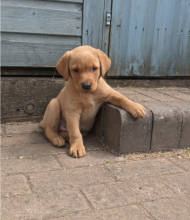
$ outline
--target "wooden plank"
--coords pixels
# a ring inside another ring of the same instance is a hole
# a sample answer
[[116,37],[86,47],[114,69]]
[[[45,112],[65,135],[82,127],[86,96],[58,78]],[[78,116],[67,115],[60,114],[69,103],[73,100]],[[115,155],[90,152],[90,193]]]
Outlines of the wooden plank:
[[2,50],[1,66],[13,66],[44,67],[55,67],[57,62],[60,58],[66,51],[74,49],[76,47],[81,45],[81,37],[52,36],[44,35],[20,34],[12,34],[2,33],[1,37],[2,41],[2,47],[1,52]]
[[74,11],[64,10],[64,4],[61,5],[63,6],[58,9],[54,9],[50,8],[49,9],[41,7],[41,8],[34,7],[30,7],[30,8],[22,6],[2,5],[2,18],[1,31],[4,32],[29,33],[45,34],[66,35],[77,36],[81,36],[82,18],[82,9],[81,5],[75,4],[78,6],[78,10]]
[[125,58],[128,46],[128,38],[129,34],[128,34],[130,18],[131,2],[132,1],[126,0],[113,0],[112,3],[112,12],[111,31],[110,42],[109,55],[110,59],[111,57],[112,63],[111,68],[107,75],[110,76],[116,76],[120,75],[122,70],[125,70]]
[[83,7],[83,17],[82,44],[85,45],[89,45],[95,48],[98,48],[102,50],[106,53],[108,54],[108,45],[109,31],[110,27],[106,25],[105,21],[106,15],[106,11],[110,11],[111,7],[111,0],[104,0],[98,1],[97,5],[97,1],[91,0],[84,0]]
[[113,0],[112,11],[111,36],[110,43],[109,55],[112,61],[112,66],[107,76],[190,76],[190,31],[190,0],[175,0],[171,2],[170,0],[151,0],[153,1],[145,0]]
[[[1,115],[3,123],[10,121],[31,121],[34,119],[41,119],[50,100],[56,97],[64,86],[65,82],[63,78],[55,79],[52,82],[52,78],[29,78],[19,77],[9,78],[1,77],[1,87],[3,91],[2,101],[1,106]],[[35,106],[35,112],[31,115],[24,112],[24,104],[29,101],[33,102]]]
[[[77,3],[82,4],[83,2],[83,0],[31,0],[28,2],[32,2],[34,3],[35,1],[42,2],[42,3],[45,2],[49,4],[49,2],[54,2],[55,4],[55,2],[70,3]],[[15,2],[23,4],[26,4],[26,0],[1,0],[2,5],[3,4],[8,4],[6,5],[10,4],[14,4],[15,6]]]

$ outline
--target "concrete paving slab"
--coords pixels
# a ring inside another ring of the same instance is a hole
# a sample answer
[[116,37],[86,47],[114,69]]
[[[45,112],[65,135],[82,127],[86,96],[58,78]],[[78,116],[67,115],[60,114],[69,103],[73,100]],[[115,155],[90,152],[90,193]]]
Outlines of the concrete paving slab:
[[138,219],[144,220],[153,219],[149,216],[147,216],[143,213],[144,212],[137,207],[138,206],[132,205],[134,206],[129,206],[114,208],[110,210],[107,210],[95,212],[86,213],[71,215],[66,217],[56,218],[50,219],[53,220],[77,220],[109,220],[127,220],[125,219],[140,220]]
[[[184,160],[181,159],[171,158],[172,161],[180,167],[184,169],[185,170],[190,172],[190,159],[182,159]],[[190,156],[190,151],[189,154]]]
[[19,145],[34,144],[45,143],[49,143],[49,142],[45,137],[43,134],[44,133],[29,133],[31,134],[26,134],[12,135],[8,137],[1,137],[1,146],[14,146]]
[[170,95],[170,91],[167,93],[161,93],[160,90],[148,89],[142,89],[140,90],[136,90],[136,92],[139,92],[137,93],[142,94],[154,99],[158,101],[167,102],[171,102],[179,100],[174,96],[175,97],[171,96]]
[[58,148],[54,146],[50,143],[45,143],[41,144],[29,144],[22,146],[16,146],[15,145],[14,150],[18,152],[19,157],[23,157],[38,156],[49,154],[56,154],[63,153],[67,153],[69,148],[68,144],[64,147]]
[[5,126],[7,134],[8,135],[19,134],[34,133],[43,132],[43,128],[42,130],[39,126],[39,123],[28,123],[30,124],[26,123],[28,124],[6,124]]
[[183,173],[174,174],[163,176],[158,177],[164,182],[164,183],[178,194],[179,194],[179,195],[184,193],[189,194],[190,194],[190,172],[185,172]]
[[1,147],[1,159],[5,159],[18,158],[19,156],[18,152],[13,148],[15,147]]
[[161,93],[166,94],[173,97],[181,100],[188,101],[190,102],[190,94],[184,93],[185,92],[181,93],[180,90],[176,90],[174,89],[170,90],[166,89],[161,88],[163,89],[157,89],[157,91],[159,91]]
[[151,97],[143,94],[139,93],[141,90],[136,89],[130,90],[132,89],[121,88],[117,88],[115,89],[129,99],[135,102],[151,102],[149,101],[153,102],[158,100],[156,99]]
[[125,158],[121,156],[122,157],[118,157],[115,155],[106,151],[102,151],[98,150],[100,151],[87,151],[87,153],[85,157],[79,158],[74,158],[70,156],[65,154],[61,154],[57,155],[58,158],[61,163],[63,168],[71,168],[83,166],[92,166],[100,164],[108,163],[112,161],[123,161]]
[[3,176],[1,178],[1,196],[6,197],[15,196],[20,195],[31,194],[31,191],[27,182],[26,177],[21,174],[17,174],[19,175]]
[[143,179],[139,178],[138,180],[132,181],[134,180],[129,180],[121,182],[111,183],[100,184],[93,186],[94,185],[87,187],[83,187],[82,190],[95,209],[110,208],[120,206],[128,205],[145,201],[153,200],[165,197],[169,197],[173,196],[173,192],[167,187],[159,181],[154,178],[149,178]]
[[183,170],[174,165],[165,159],[150,159],[148,160],[144,160],[118,163],[112,163],[104,165],[118,178],[116,179],[130,179],[138,177],[144,177],[161,175],[165,174],[178,173],[183,172]]
[[109,148],[117,153],[122,154],[122,153],[141,152],[149,152],[150,148],[151,141],[152,119],[152,114],[150,110],[146,108],[146,114],[144,118],[142,119],[134,119],[129,113],[122,109],[114,106],[112,105],[105,105],[104,110],[104,139],[105,143],[109,146]]
[[145,203],[142,205],[152,214],[155,219],[168,220],[189,220],[190,212],[190,196],[179,196],[172,198],[168,199],[164,199],[156,201]]
[[60,165],[58,163],[52,155],[46,155],[44,156],[39,156],[23,158],[16,159],[2,160],[1,165],[1,172],[4,176],[6,174],[21,173],[34,172],[45,171],[50,170],[61,169]]
[[63,190],[55,192],[50,192],[43,194],[39,194],[25,195],[7,198],[2,201],[2,219],[8,220],[19,219],[47,219],[52,217],[56,215],[63,215],[85,211],[89,211],[90,209],[87,203],[81,194],[76,190],[71,190],[65,189],[67,190]]
[[108,174],[104,168],[100,166],[95,166],[97,167],[86,167],[74,168],[66,170],[49,171],[45,172],[31,173],[27,175],[29,179],[28,179],[31,184],[31,185],[33,192],[41,192],[54,191],[61,190],[67,188],[76,188],[81,186],[81,187],[90,185],[94,185],[98,183],[105,182],[114,182],[115,180]]

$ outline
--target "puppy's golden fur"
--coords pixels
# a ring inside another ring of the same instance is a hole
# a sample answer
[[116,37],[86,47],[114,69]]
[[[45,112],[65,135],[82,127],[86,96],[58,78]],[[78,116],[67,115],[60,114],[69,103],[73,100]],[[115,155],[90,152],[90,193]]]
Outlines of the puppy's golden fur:
[[[59,94],[58,97],[51,100],[45,112],[43,119],[39,125],[45,130],[46,137],[50,140],[52,144],[59,147],[65,145],[65,140],[69,140],[70,146],[69,154],[74,157],[83,157],[86,153],[82,136],[86,135],[92,127],[94,123],[96,114],[103,103],[108,102],[120,107],[131,113],[134,118],[141,118],[145,115],[145,111],[144,107],[131,101],[110,87],[103,79],[104,76],[110,67],[111,65],[111,61],[104,52],[98,49],[95,49],[89,46],[81,46],[65,53],[58,62],[56,67],[58,71],[64,78],[67,81],[66,85]],[[65,120],[67,126],[67,130],[61,131],[59,128],[61,119]]]

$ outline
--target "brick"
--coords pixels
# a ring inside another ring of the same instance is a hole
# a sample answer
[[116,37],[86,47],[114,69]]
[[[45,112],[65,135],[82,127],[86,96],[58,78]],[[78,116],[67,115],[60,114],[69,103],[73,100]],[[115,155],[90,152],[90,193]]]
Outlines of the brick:
[[163,182],[171,188],[177,193],[179,194],[184,193],[190,194],[190,186],[189,188],[190,180],[190,174],[189,172],[186,172],[182,173],[169,175],[163,176],[158,177],[163,181]]
[[155,219],[170,220],[188,220],[190,215],[190,196],[179,196],[172,198],[168,199],[164,199],[156,201],[145,203],[142,205],[152,214]]
[[153,200],[165,197],[169,197],[173,196],[173,192],[167,187],[159,181],[153,178],[139,179],[141,178],[137,179],[134,181],[130,180],[126,181],[113,183],[99,184],[94,186],[84,187],[82,189],[84,193],[95,209],[111,208],[117,206],[121,206],[133,204],[137,202],[141,202],[146,201]]
[[153,115],[153,127],[152,132],[151,151],[153,151],[170,150],[179,148],[180,139],[180,135],[182,124],[182,114],[180,110],[174,107],[169,106],[168,104],[162,103],[155,103],[151,102],[153,103],[145,103],[145,106],[149,108],[152,111]]
[[50,142],[45,138],[44,134],[40,133],[33,133],[31,134],[26,134],[14,135],[10,137],[2,137],[1,140],[1,146],[14,146],[18,145],[33,144],[46,143]]
[[151,134],[152,124],[152,114],[150,110],[146,108],[146,114],[144,118],[142,119],[134,119],[129,113],[122,109],[109,104],[105,105],[104,114],[104,134],[105,142],[109,147],[111,149],[117,153],[122,154],[122,153],[143,152],[148,152],[150,149]]
[[4,197],[6,197],[18,195],[30,194],[31,192],[26,180],[26,178],[22,175],[18,174],[20,175],[3,176],[1,178],[1,195]]
[[179,173],[183,171],[182,170],[164,159],[151,159],[147,160],[144,160],[128,162],[116,163],[106,164],[105,166],[119,179],[126,179],[135,178],[141,176],[150,176],[175,173]]
[[19,157],[18,152],[12,147],[1,147],[1,159],[17,158]]
[[54,158],[54,157],[50,155],[46,155],[46,156],[22,158],[20,159],[14,159],[2,160],[1,165],[1,173],[4,174],[21,173],[34,172],[45,171],[49,170],[60,169],[60,166]]
[[70,156],[63,154],[56,155],[64,168],[70,168],[84,166],[92,166],[100,164],[107,163],[113,161],[120,161],[124,160],[124,157],[119,157],[113,154],[106,151],[87,151],[87,153],[85,157],[79,158],[74,158]]
[[171,158],[172,161],[176,163],[179,167],[181,167],[187,171],[190,171],[190,159],[183,159],[185,160],[179,159]]
[[68,190],[63,190],[55,192],[49,192],[44,194],[40,194],[36,195],[37,194],[19,196],[7,198],[2,199],[2,210],[1,208],[2,215],[2,219],[8,220],[17,219],[45,219],[50,218],[56,215],[63,215],[85,211],[89,211],[90,209],[83,197],[79,194],[77,190],[70,190],[66,189]]
[[25,124],[21,125],[23,124],[17,125],[7,125],[5,126],[6,128],[7,135],[22,134],[30,133],[34,133],[43,132],[43,129],[39,127],[39,123],[33,123],[29,124]]
[[28,177],[31,184],[34,192],[41,192],[53,190],[53,191],[60,190],[66,188],[75,188],[81,186],[93,185],[98,183],[105,182],[112,182],[115,180],[101,167],[97,166],[95,167],[84,167],[65,170],[51,171],[38,173],[34,173],[28,174]]

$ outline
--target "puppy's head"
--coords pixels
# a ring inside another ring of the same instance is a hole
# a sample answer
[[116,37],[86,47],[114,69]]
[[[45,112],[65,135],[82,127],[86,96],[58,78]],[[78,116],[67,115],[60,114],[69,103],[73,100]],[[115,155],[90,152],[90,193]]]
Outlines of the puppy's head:
[[71,51],[66,52],[61,58],[58,62],[56,67],[58,72],[63,76],[66,81],[70,79],[74,82],[75,86],[78,91],[87,92],[91,92],[96,90],[99,78],[104,76],[109,69],[111,65],[111,61],[105,53],[98,49],[95,49],[89,46],[80,46]]

